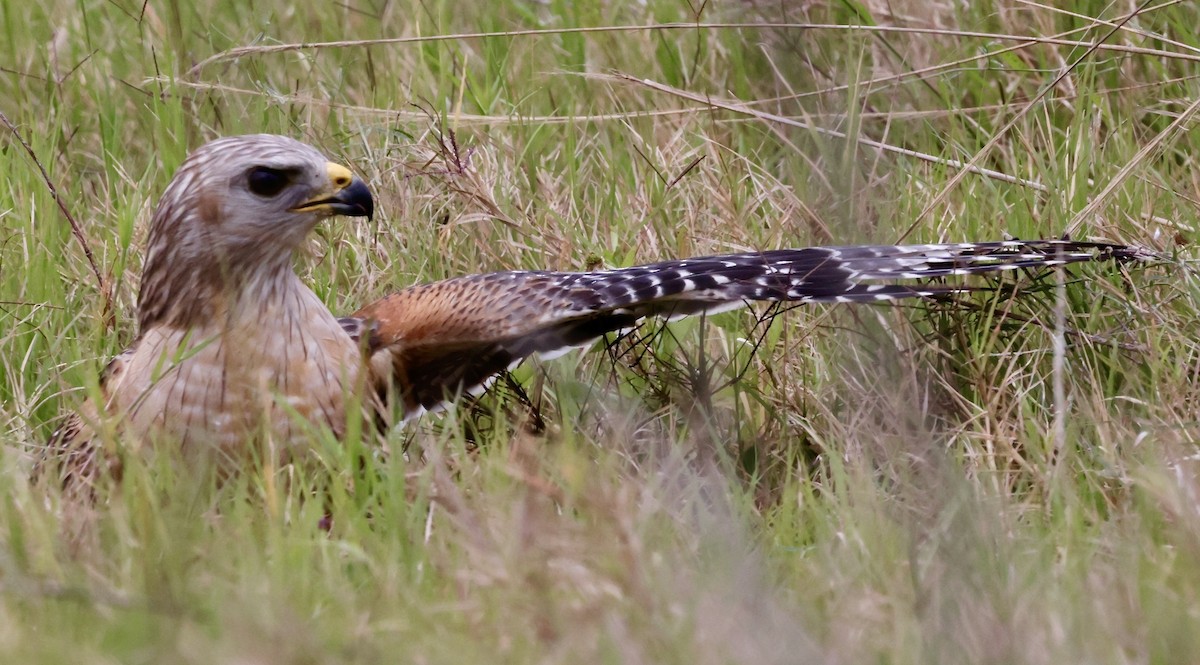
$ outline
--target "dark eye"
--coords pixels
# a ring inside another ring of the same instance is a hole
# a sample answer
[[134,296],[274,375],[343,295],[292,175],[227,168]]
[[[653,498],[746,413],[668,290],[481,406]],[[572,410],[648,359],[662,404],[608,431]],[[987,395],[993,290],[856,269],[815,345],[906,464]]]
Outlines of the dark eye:
[[289,174],[280,170],[263,167],[254,167],[247,173],[247,180],[250,191],[257,195],[265,197],[273,197],[280,193],[289,182]]

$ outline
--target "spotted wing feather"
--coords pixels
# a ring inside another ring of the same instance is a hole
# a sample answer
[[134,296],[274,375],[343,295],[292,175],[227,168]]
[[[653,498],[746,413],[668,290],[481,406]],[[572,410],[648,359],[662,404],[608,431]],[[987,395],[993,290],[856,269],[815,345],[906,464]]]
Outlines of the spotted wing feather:
[[459,393],[475,391],[497,373],[536,353],[548,357],[590,343],[609,332],[630,328],[646,317],[674,318],[735,308],[751,301],[826,302],[875,302],[913,297],[928,297],[962,291],[958,286],[896,283],[901,281],[1053,266],[1102,258],[1124,258],[1134,251],[1119,245],[1065,241],[1003,241],[997,242],[899,246],[861,246],[791,249],[690,258],[621,269],[589,272],[505,272],[464,277],[404,289],[365,307],[342,324],[368,333],[372,372],[379,390],[400,396],[405,418],[434,408]]

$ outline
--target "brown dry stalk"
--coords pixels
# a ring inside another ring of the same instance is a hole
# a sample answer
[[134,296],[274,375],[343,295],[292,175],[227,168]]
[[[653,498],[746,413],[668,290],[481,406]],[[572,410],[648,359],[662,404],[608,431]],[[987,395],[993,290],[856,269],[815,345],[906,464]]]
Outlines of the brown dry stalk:
[[1066,230],[1066,235],[1073,235],[1083,223],[1097,211],[1118,187],[1124,183],[1137,167],[1161,146],[1168,136],[1173,135],[1190,120],[1200,108],[1200,97],[1191,104],[1166,128],[1140,149],[1117,173],[1106,185],[1100,193],[1094,196],[1086,206],[1074,215]]
[[[1137,26],[1117,25],[1121,18],[1112,21],[1075,12],[1059,7],[1044,3],[1033,2],[1029,0],[1013,0],[1016,2],[1042,10],[1088,21],[1097,26],[1117,27],[1129,33],[1164,43],[1180,49],[1200,54],[1200,49],[1180,41],[1171,39],[1162,34],[1150,32]],[[1143,16],[1149,13],[1190,0],[1169,0],[1161,4],[1146,9],[1138,13]],[[1076,32],[1091,28],[1087,27],[1077,29],[1071,32]]]
[[1152,0],[1144,0],[1139,7],[1125,16],[1094,43],[1090,44],[1082,54],[1066,67],[1036,95],[1027,103],[1023,105],[1011,119],[993,135],[989,141],[957,172],[915,218],[913,222],[899,237],[896,242],[902,242],[937,208],[947,199],[949,195],[974,167],[999,144],[1012,128],[1034,109],[1054,89],[1084,61],[1094,53],[1126,23],[1136,17],[1149,6]]
[[[226,50],[206,58],[187,71],[183,78],[195,80],[203,69],[218,62],[239,59],[248,56],[304,50],[336,49],[474,39],[503,38],[573,34],[605,33],[656,30],[783,29],[930,35],[1003,41],[1012,41],[1088,48],[1088,53],[1097,50],[1105,50],[1200,62],[1200,55],[1190,55],[1164,50],[1123,45],[1087,42],[1074,40],[971,31],[891,26],[878,26],[765,22],[761,23],[674,23],[518,30],[512,31],[463,33],[374,39],[244,46]],[[1125,17],[1112,32],[1119,30],[1128,20],[1146,10],[1149,4],[1148,0],[1138,10]]]
[[[298,103],[373,117],[412,120],[427,120],[431,115],[427,112],[365,106],[345,103],[308,95],[244,88],[218,83],[185,81],[168,77],[152,77],[144,80],[148,83],[168,84],[199,91],[265,98],[278,103]],[[694,107],[573,115],[526,115],[515,113],[500,115],[477,114],[461,112],[446,112],[445,118],[459,125],[471,124],[504,125],[518,123],[535,123],[553,125],[577,123],[596,123],[646,118],[668,117],[694,114],[700,111]],[[864,119],[885,119],[890,121],[949,117],[1002,111],[1011,107],[1010,103],[943,109],[896,111],[864,112],[857,114]],[[1169,85],[1200,78],[1199,74],[1107,89],[1106,93],[1113,94]],[[738,103],[748,108],[818,94],[838,91],[849,86],[839,86],[809,93],[749,100]],[[810,118],[842,118],[844,113],[814,113],[806,114]],[[1064,101],[1076,99],[1074,93],[1054,96],[1050,101]],[[894,76],[858,84],[862,86],[895,78]],[[933,67],[926,70],[915,70],[911,73],[932,71]],[[969,60],[976,60],[983,56],[974,56]]]
[[114,310],[110,285],[99,270],[96,260],[81,226],[69,210],[57,187],[33,149],[6,115],[0,110],[0,121],[6,126],[28,155],[40,173],[41,177],[60,211],[69,223],[73,234],[79,244],[92,271],[97,281],[97,285],[104,299],[104,320],[110,323]]
[[[1023,42],[995,50],[987,49],[975,55],[948,62],[938,63],[924,68],[904,71],[881,77],[853,83],[827,87],[822,89],[781,96],[745,101],[747,105],[777,104],[778,102],[814,96],[820,96],[849,90],[853,88],[877,90],[880,85],[899,82],[913,78],[924,79],[927,75],[948,70],[954,70],[1008,53],[1025,49],[1038,44],[1055,43],[1055,40],[1063,40],[1072,35],[1091,29],[1090,25],[1042,38],[1029,37]],[[1169,0],[1166,2],[1146,9],[1138,14],[1143,17],[1153,12],[1179,3],[1184,0]],[[1123,29],[1141,35],[1143,31],[1132,28],[1124,27]],[[1097,24],[1112,25],[1111,23],[1100,19],[1093,19]],[[1174,44],[1175,42],[1154,36],[1154,38]],[[1070,96],[1055,97],[1055,99],[1070,99]],[[1128,17],[1118,17],[1118,22]],[[863,118],[871,115],[864,113]],[[1190,47],[1188,50],[1198,51]]]
[[[823,135],[841,139],[850,139],[849,135],[841,131],[825,128],[791,118],[751,108],[742,103],[715,99],[710,96],[694,93],[646,79],[641,79],[623,74],[614,75],[590,75],[592,78],[627,81],[661,92],[693,101],[711,107],[718,108],[772,122],[805,129]],[[895,146],[871,139],[859,136],[852,139],[859,143],[885,151],[912,157],[933,163],[964,169],[967,173],[974,173],[1005,182],[1031,188],[1040,192],[1046,192],[1047,188],[1039,183],[975,165]]]

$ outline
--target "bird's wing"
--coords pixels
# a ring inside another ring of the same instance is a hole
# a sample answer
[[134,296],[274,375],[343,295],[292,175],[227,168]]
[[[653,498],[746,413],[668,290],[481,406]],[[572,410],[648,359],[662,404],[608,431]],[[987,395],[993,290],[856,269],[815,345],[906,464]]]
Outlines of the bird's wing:
[[791,249],[692,258],[614,270],[576,273],[554,272],[505,272],[463,277],[404,289],[367,306],[342,322],[350,333],[360,336],[369,353],[372,375],[380,392],[400,397],[406,419],[436,407],[460,394],[478,391],[492,377],[533,354],[552,356],[590,343],[607,333],[628,328],[649,316],[673,318],[729,309],[754,301],[829,302],[875,302],[910,297],[928,297],[962,291],[962,287],[896,282],[1057,265],[1108,258],[1132,258],[1137,251],[1120,245],[1052,240],[898,246],[861,246]]
[[[36,481],[52,475],[65,490],[89,493],[95,481],[103,474],[119,474],[120,459],[103,451],[103,443],[97,431],[103,416],[95,401],[89,398],[56,429],[35,462],[33,476]],[[101,374],[99,384],[100,398],[106,403],[125,379],[127,362],[138,346],[137,341],[109,362]]]

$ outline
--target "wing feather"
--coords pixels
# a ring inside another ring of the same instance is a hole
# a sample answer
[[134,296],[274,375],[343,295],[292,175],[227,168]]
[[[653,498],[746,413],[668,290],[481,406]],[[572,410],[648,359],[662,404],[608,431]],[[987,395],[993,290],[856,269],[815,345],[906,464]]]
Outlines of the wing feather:
[[[96,429],[103,416],[94,400],[89,398],[56,429],[35,462],[32,476],[36,482],[51,475],[64,490],[90,495],[96,479],[106,474],[120,476],[120,459],[105,449]],[[99,382],[100,396],[106,403],[125,378],[127,362],[137,348],[137,341],[113,358],[101,373]]]
[[951,294],[965,290],[960,286],[896,283],[902,281],[1045,267],[1108,258],[1124,259],[1139,256],[1136,249],[1114,244],[1049,240],[897,246],[858,246],[792,249],[699,257],[613,270],[574,273],[535,271],[503,272],[462,277],[403,289],[359,310],[343,324],[349,329],[371,330],[367,345],[374,382],[380,393],[399,397],[404,418],[432,409],[478,387],[498,373],[532,355],[554,356],[569,348],[584,346],[608,333],[632,327],[646,317],[676,318],[736,308],[750,301],[827,302],[871,302]]

